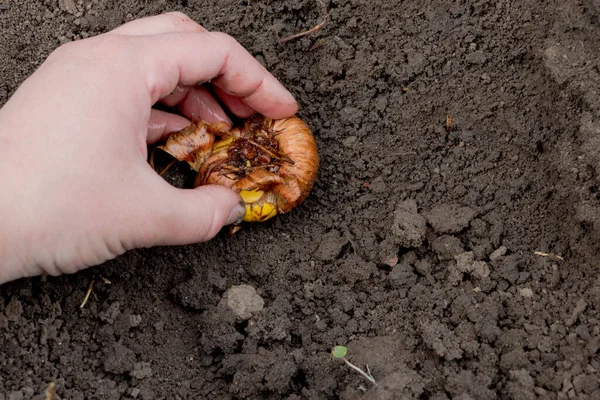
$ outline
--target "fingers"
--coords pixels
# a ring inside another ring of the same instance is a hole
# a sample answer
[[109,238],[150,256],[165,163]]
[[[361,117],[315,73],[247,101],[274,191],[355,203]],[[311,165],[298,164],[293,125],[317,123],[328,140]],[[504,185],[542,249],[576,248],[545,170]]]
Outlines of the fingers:
[[209,122],[225,122],[231,125],[231,121],[221,106],[206,87],[202,86],[183,87],[178,86],[174,93],[161,100],[161,103],[171,107],[177,105],[180,112],[190,120],[196,120],[200,119]]
[[153,144],[169,136],[172,132],[176,132],[188,126],[191,122],[185,118],[178,115],[166,112],[160,110],[152,109],[151,112],[148,125],[148,129],[147,144]]
[[237,97],[228,94],[218,87],[214,87],[215,92],[224,104],[232,113],[241,118],[246,118],[256,113],[256,111],[250,107],[241,99]]
[[212,185],[202,186],[195,189],[179,189],[169,185],[157,176],[157,186],[145,198],[153,201],[145,211],[145,215],[140,215],[142,221],[131,234],[138,236],[135,247],[144,247],[174,245],[182,245],[203,242],[211,239],[225,226],[233,223],[244,215],[245,209],[241,204],[241,198],[233,191],[223,186]]
[[183,100],[187,95],[190,86],[186,86],[178,84],[173,90],[170,94],[168,94],[160,99],[160,102],[170,107],[173,107]]
[[140,45],[136,46],[141,60],[152,104],[170,94],[178,84],[190,86],[209,81],[230,96],[238,98],[249,107],[270,118],[281,118],[288,117],[296,113],[298,106],[292,95],[257,61],[236,41],[227,35],[213,32],[202,32],[200,33],[169,33],[157,36],[140,37]]
[[149,35],[153,35],[170,32],[202,32],[207,30],[181,12],[171,12],[163,14],[139,19],[127,23],[107,33],[109,34],[128,35],[134,36]]
[[198,87],[196,83],[211,82],[222,101],[232,113],[240,117],[247,117],[257,112],[272,118],[280,118],[294,115],[297,110],[297,103],[288,91],[238,43],[226,34],[211,33],[181,12],[172,12],[131,21],[109,32],[108,34],[135,36],[142,38],[145,45],[140,49],[146,73],[152,104],[161,99],[163,103],[172,106],[178,104],[181,112],[188,118],[198,118],[210,121],[230,121],[220,105],[205,87]]

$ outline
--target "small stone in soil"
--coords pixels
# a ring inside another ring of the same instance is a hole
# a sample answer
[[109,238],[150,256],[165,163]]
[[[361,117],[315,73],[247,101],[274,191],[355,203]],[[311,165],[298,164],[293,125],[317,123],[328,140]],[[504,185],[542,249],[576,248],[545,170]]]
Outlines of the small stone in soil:
[[528,288],[523,288],[519,290],[522,297],[529,298],[533,297],[533,293],[532,289]]
[[247,319],[251,317],[253,313],[257,312],[263,309],[264,305],[264,301],[257,293],[255,288],[249,285],[238,285],[232,287],[226,291],[221,301],[221,304],[228,306],[235,315],[243,319]]
[[500,246],[500,247],[490,254],[489,259],[492,261],[496,260],[501,257],[505,255],[507,252],[507,248],[504,246]]

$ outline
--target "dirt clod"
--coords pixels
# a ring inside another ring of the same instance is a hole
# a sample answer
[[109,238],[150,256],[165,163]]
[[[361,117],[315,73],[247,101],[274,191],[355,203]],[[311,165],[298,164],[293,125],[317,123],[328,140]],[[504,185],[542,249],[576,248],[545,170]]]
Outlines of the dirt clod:
[[471,208],[467,206],[463,206],[456,204],[443,204],[424,213],[424,215],[428,222],[434,229],[437,233],[457,233],[467,227],[472,219],[475,215],[475,211]]
[[463,355],[463,352],[460,348],[460,342],[459,340],[450,329],[436,321],[430,321],[428,322],[423,322],[422,326],[423,340],[428,347],[435,352],[438,356],[443,357],[447,360],[461,359]]
[[433,251],[437,253],[440,258],[450,260],[448,259],[453,259],[460,254],[464,252],[464,248],[459,238],[453,236],[447,235],[442,235],[434,240],[431,245]]
[[249,285],[235,285],[226,291],[220,304],[228,307],[237,316],[243,319],[247,319],[251,317],[253,313],[257,312],[263,309],[264,305],[264,301],[257,293],[255,288]]
[[392,233],[395,237],[396,242],[402,247],[409,248],[419,247],[425,238],[426,228],[426,221],[417,211],[417,204],[413,201],[406,201],[400,205],[394,214],[394,218],[392,226]]
[[[50,380],[56,380],[57,399],[336,399],[351,400],[413,398],[467,400],[600,398],[600,280],[597,268],[600,257],[600,55],[600,1],[449,1],[327,0],[328,22],[311,34],[280,44],[280,38],[315,27],[325,14],[314,0],[264,1],[118,1],[112,0],[0,1],[0,106],[59,44],[103,33],[134,18],[181,10],[208,29],[231,34],[272,72],[299,102],[299,116],[312,127],[323,163],[314,189],[302,207],[266,223],[249,225],[230,238],[225,231],[206,244],[135,250],[91,270],[67,276],[24,279],[0,287],[0,400],[41,397]],[[328,352],[333,345],[347,345],[351,362],[370,370],[380,386],[373,385]],[[112,285],[97,285],[85,309],[79,308],[85,289],[96,272],[110,279]],[[186,185],[183,168],[174,167],[173,185]]]

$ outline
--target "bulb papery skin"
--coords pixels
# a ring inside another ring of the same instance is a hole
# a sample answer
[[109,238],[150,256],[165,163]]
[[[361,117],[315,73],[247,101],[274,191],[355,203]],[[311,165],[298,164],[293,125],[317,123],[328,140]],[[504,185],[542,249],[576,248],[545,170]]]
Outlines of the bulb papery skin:
[[221,133],[215,142],[210,155],[199,168],[195,185],[217,184],[225,186],[239,193],[246,205],[246,214],[242,220],[249,222],[262,222],[281,214],[287,213],[304,202],[314,186],[320,163],[316,141],[308,125],[297,116],[274,120],[258,115],[247,118],[243,126],[233,128],[225,133]]
[[202,165],[211,154],[215,140],[215,136],[220,136],[226,133],[230,128],[229,124],[223,122],[211,123],[207,123],[203,121],[199,121],[186,127],[180,131],[171,134],[164,145],[157,146],[157,148],[166,152],[178,160],[187,162],[193,170],[198,171]]

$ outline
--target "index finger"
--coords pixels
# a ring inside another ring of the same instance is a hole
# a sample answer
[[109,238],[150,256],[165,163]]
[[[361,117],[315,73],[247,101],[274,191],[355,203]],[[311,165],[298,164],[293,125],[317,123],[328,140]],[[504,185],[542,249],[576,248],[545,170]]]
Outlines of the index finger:
[[249,107],[270,118],[283,118],[291,116],[297,112],[298,106],[296,101],[289,91],[231,36],[215,32],[178,32],[147,36],[141,36],[134,38],[141,41],[141,46],[135,47],[139,52],[148,89],[153,104],[173,91],[178,84],[189,85],[210,82],[229,95],[238,98]]

